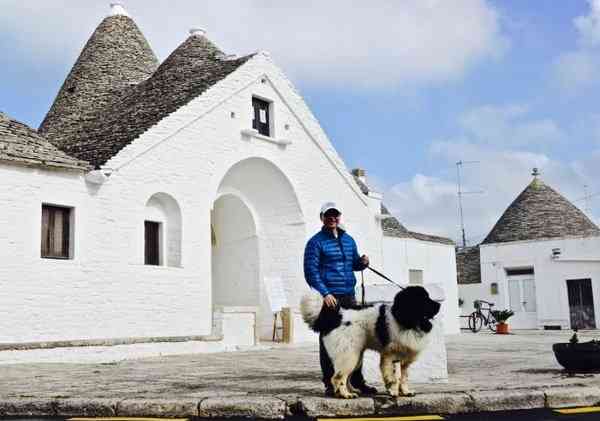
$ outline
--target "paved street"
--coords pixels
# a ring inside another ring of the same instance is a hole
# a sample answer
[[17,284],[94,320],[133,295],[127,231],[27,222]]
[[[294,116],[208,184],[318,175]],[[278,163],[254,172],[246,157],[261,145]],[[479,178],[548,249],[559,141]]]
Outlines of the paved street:
[[[40,399],[106,399],[114,403],[125,400],[164,400],[174,399],[199,402],[207,398],[225,398],[230,401],[262,397],[285,401],[292,410],[298,401],[304,399],[305,409],[316,401],[315,415],[321,414],[323,401],[341,401],[322,398],[317,346],[288,346],[277,344],[270,350],[230,353],[201,354],[152,358],[101,364],[32,364],[0,366],[0,400],[17,398]],[[463,399],[467,406],[472,405],[473,393],[493,398],[502,397],[503,405],[509,405],[527,395],[526,401],[517,405],[551,405],[564,397],[552,402],[552,393],[558,391],[575,395],[592,395],[589,399],[600,401],[600,374],[584,374],[570,375],[564,372],[555,360],[551,348],[552,343],[567,341],[572,333],[528,331],[509,335],[497,335],[481,332],[477,334],[467,332],[447,338],[449,381],[445,383],[413,385],[418,394],[416,399],[405,398],[406,405],[432,395],[443,403],[422,403],[424,408],[442,408],[446,399]],[[388,408],[388,400],[384,395],[375,399],[360,399],[344,405],[356,405],[357,411],[368,413],[369,408]],[[593,333],[583,332],[579,335],[582,341],[595,337]],[[461,409],[453,402],[449,412]]]

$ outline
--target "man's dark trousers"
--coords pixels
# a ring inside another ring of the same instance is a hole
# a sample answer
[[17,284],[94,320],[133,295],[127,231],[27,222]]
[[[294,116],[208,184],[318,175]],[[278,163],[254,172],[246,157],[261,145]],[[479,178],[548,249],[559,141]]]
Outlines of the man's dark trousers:
[[[331,383],[331,379],[334,374],[334,368],[331,360],[324,346],[322,339],[323,335],[319,334],[319,343],[320,363],[323,376],[322,380],[325,386],[326,390],[333,392],[333,388]],[[357,388],[361,388],[366,384],[362,372],[362,361],[360,361],[358,366],[352,374],[350,378],[350,384]],[[338,306],[345,308],[357,308],[358,306],[354,295],[334,295],[334,296],[338,302]],[[324,306],[322,311],[337,311]]]

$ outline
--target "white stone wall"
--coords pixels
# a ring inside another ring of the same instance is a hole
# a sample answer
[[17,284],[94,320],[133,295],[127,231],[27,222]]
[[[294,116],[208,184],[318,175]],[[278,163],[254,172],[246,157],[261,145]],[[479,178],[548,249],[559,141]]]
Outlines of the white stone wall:
[[[409,270],[423,270],[423,285],[440,284],[444,291],[444,301],[440,310],[443,317],[444,329],[445,334],[459,333],[458,311],[458,290],[456,282],[456,262],[454,246],[418,240],[392,237],[383,237],[383,273],[401,285],[409,284]],[[365,272],[365,276],[368,277],[366,282],[376,285],[378,290],[389,291],[389,294],[395,294],[398,290],[394,285],[390,287],[388,282],[379,278],[376,274]]]
[[[527,241],[486,245],[481,246],[482,284],[459,285],[459,295],[466,301],[461,311],[465,315],[473,311],[473,300],[478,299],[494,302],[498,309],[509,308],[508,290],[506,268],[533,267],[536,287],[537,315],[537,324],[540,329],[545,325],[559,325],[563,328],[570,328],[570,319],[566,280],[588,278],[592,280],[595,307],[596,325],[600,327],[600,237],[574,238],[539,241]],[[561,256],[557,259],[551,259],[552,248],[561,248]],[[522,327],[514,318],[509,320],[510,328],[517,329]],[[491,295],[491,285],[494,282],[498,283],[498,294]]]

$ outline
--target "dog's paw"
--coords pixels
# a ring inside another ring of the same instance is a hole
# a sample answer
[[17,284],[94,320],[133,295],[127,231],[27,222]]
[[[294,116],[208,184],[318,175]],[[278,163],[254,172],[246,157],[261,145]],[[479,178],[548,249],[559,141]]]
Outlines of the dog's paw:
[[340,391],[336,396],[339,398],[344,399],[351,399],[358,398],[359,395],[357,393],[343,392]]
[[402,388],[400,391],[400,395],[406,397],[413,397],[417,394],[415,392],[407,388]]

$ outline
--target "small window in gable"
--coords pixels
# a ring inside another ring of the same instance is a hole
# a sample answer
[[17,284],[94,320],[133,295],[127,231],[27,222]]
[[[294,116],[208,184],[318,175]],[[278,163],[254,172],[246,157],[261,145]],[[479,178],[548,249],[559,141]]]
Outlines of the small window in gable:
[[409,284],[412,285],[423,285],[423,270],[419,270],[411,269],[409,271]]
[[145,257],[144,261],[146,265],[160,265],[161,255],[160,257],[161,243],[161,225],[159,222],[149,221],[145,221]]
[[257,130],[259,134],[266,136],[271,136],[270,123],[270,102],[254,97],[252,98],[253,114],[253,123],[252,127]]
[[41,258],[71,259],[71,251],[71,241],[72,221],[71,223],[72,208],[42,204],[42,211],[41,242]]

